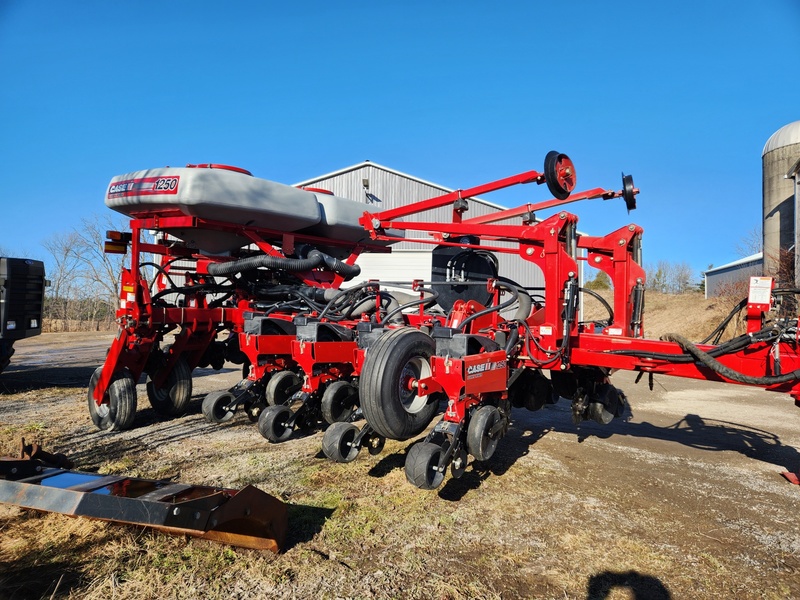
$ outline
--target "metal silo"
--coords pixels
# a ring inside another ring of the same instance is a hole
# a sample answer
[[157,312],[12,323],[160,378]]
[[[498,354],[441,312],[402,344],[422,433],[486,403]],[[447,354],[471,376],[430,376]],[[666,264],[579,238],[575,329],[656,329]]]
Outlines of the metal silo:
[[800,158],[800,121],[795,121],[779,129],[767,140],[762,153],[763,198],[763,239],[764,273],[768,275],[777,275],[781,251],[787,251],[794,248],[797,213],[795,205],[795,186],[790,174]]

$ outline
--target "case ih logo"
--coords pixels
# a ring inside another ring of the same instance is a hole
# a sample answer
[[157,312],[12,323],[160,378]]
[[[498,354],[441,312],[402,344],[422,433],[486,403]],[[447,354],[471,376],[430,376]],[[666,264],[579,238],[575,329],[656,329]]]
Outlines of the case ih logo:
[[178,191],[180,176],[166,176],[164,177],[150,177],[140,178],[116,182],[110,185],[107,196],[109,198],[117,198],[131,196],[142,196],[167,194],[172,195],[177,194]]
[[500,361],[480,363],[467,366],[467,378],[470,379],[477,378],[488,372],[498,369],[503,369],[506,365],[505,359]]

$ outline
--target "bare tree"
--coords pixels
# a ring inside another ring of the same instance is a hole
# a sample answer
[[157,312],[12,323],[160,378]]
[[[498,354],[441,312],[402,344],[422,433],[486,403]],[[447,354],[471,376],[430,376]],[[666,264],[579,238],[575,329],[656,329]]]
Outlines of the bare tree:
[[763,236],[761,223],[755,226],[740,239],[735,248],[738,255],[743,258],[761,252],[763,248]]
[[47,271],[52,286],[48,290],[45,315],[51,320],[51,326],[61,330],[84,329],[88,328],[97,329],[103,325],[110,326],[113,322],[118,300],[118,282],[124,256],[104,253],[105,232],[109,229],[124,229],[109,216],[94,216],[82,219],[82,226],[68,233],[53,236],[43,243],[51,258]]

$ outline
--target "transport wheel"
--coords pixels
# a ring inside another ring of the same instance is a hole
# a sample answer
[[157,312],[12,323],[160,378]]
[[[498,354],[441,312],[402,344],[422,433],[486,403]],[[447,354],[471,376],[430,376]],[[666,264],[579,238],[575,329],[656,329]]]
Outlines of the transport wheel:
[[[154,384],[150,374],[148,372],[146,384],[147,395],[151,405],[158,414],[166,416],[179,416],[185,413],[192,396],[192,385],[191,370],[184,356],[180,356],[162,387],[157,389]],[[163,349],[162,365],[166,362],[169,346]]]
[[432,490],[440,486],[444,478],[444,473],[438,470],[438,465],[443,447],[430,442],[422,442],[416,444],[409,449],[405,463],[405,472],[407,480],[420,489]]
[[470,453],[478,460],[483,461],[488,460],[494,454],[499,440],[499,436],[489,437],[489,433],[492,428],[502,417],[496,407],[487,405],[479,408],[475,411],[470,420],[467,433],[467,446]]
[[293,426],[288,423],[294,414],[288,406],[281,405],[267,407],[260,415],[258,421],[258,429],[262,436],[271,442],[277,443],[288,440],[291,436],[293,431]]
[[544,169],[545,181],[550,192],[556,199],[563,200],[569,197],[576,184],[575,169],[574,165],[567,155],[554,151],[549,151],[545,158]]
[[323,437],[322,448],[325,455],[330,459],[339,463],[348,463],[353,461],[358,455],[360,451],[360,447],[352,445],[352,443],[359,431],[357,427],[351,423],[341,422],[334,422],[326,431]]
[[321,407],[322,415],[325,421],[330,424],[349,421],[356,409],[357,395],[357,391],[353,385],[344,381],[335,381],[327,386],[321,400]]
[[209,422],[216,423],[225,423],[234,417],[234,411],[228,408],[234,397],[229,391],[216,391],[208,394],[204,399],[202,403],[202,413]]
[[88,405],[90,416],[94,424],[101,430],[120,431],[130,429],[135,417],[137,406],[136,384],[128,369],[114,373],[102,402],[99,407],[93,397],[93,393],[104,367],[98,367],[90,379],[88,390]]
[[270,406],[284,405],[288,403],[294,393],[300,389],[301,385],[300,377],[295,373],[291,371],[282,371],[272,375],[266,386],[265,395],[266,403]]
[[383,335],[371,346],[366,354],[361,374],[359,389],[361,407],[367,420],[378,434],[391,439],[404,440],[419,434],[428,426],[438,410],[438,395],[418,394],[414,385],[417,380],[431,376],[430,358],[436,349],[433,339],[419,330],[407,327],[396,329]]

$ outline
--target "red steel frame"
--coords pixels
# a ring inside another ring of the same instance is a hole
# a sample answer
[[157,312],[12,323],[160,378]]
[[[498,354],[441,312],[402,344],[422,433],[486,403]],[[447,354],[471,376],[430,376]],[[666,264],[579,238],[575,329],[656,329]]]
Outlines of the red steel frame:
[[[250,241],[266,254],[273,256],[285,256],[293,253],[296,242],[345,247],[350,252],[344,262],[353,265],[361,251],[389,252],[385,247],[356,244],[307,235],[203,219],[168,210],[157,214],[142,214],[130,221],[131,234],[130,245],[131,259],[130,268],[123,269],[121,278],[120,301],[117,317],[120,328],[111,346],[93,393],[95,400],[100,406],[115,372],[128,369],[136,382],[142,374],[153,350],[170,331],[180,328],[164,365],[152,377],[156,388],[162,386],[180,356],[185,356],[190,370],[195,368],[206,350],[221,331],[242,332],[244,311],[249,309],[249,298],[237,298],[233,307],[210,308],[204,292],[186,295],[184,307],[160,307],[152,303],[148,283],[140,274],[142,255],[148,253],[160,256],[162,265],[172,258],[197,258],[197,275],[203,276],[211,262],[225,262],[228,258],[207,256],[181,246],[163,242],[149,243],[142,241],[142,232],[147,230],[166,231],[173,229],[197,228],[236,234]],[[344,280],[344,276],[326,271],[312,270],[298,275],[305,284],[323,288],[338,288]],[[270,240],[280,242],[282,251],[277,249]],[[288,338],[283,349],[290,351]],[[160,292],[164,281],[157,281]]]
[[[544,309],[533,313],[526,322],[538,345],[527,339],[521,352],[510,359],[515,366],[564,370],[574,366],[600,367],[611,370],[620,369],[699,379],[737,383],[696,362],[676,363],[661,359],[617,354],[619,350],[686,356],[678,343],[643,339],[643,328],[635,300],[639,291],[644,289],[645,273],[640,263],[642,227],[629,225],[602,237],[577,235],[577,216],[563,211],[537,223],[531,223],[533,212],[584,199],[621,197],[623,193],[597,188],[573,194],[567,199],[525,205],[483,217],[463,220],[464,203],[455,203],[452,223],[399,220],[473,196],[521,183],[542,182],[542,176],[534,171],[379,213],[365,212],[360,221],[376,240],[398,239],[386,233],[391,229],[427,232],[432,239],[416,241],[516,254],[540,267],[545,277]],[[446,391],[451,401],[444,419],[458,422],[482,393],[493,392],[505,396],[508,371],[504,350],[493,353],[484,353],[460,361],[438,357],[432,358],[433,375],[426,380],[412,383],[430,391]],[[576,278],[578,270],[578,249],[585,249],[587,262],[611,276],[614,292],[614,322],[602,332],[565,320],[562,314],[568,282]],[[743,374],[755,377],[775,376],[769,360],[772,344],[758,343],[736,353],[718,357],[720,363]],[[787,373],[800,370],[800,359],[796,344],[780,341],[782,372]],[[768,390],[789,393],[800,407],[800,379],[784,383],[760,386]],[[483,334],[491,336],[505,326],[496,314],[490,326],[471,321],[468,333],[484,329]],[[485,243],[480,246],[450,241],[467,235],[477,236]],[[496,365],[494,369],[468,374],[469,365],[479,362]],[[523,225],[494,224],[502,219],[524,216]],[[565,336],[569,338],[566,353],[554,358],[550,352],[562,345]],[[762,312],[751,308],[749,322],[760,324]],[[491,245],[493,241],[515,242],[514,248]],[[481,306],[466,307],[464,315],[481,310]],[[459,320],[451,314],[448,324],[457,327]],[[707,351],[715,347],[703,344],[700,349]]]

